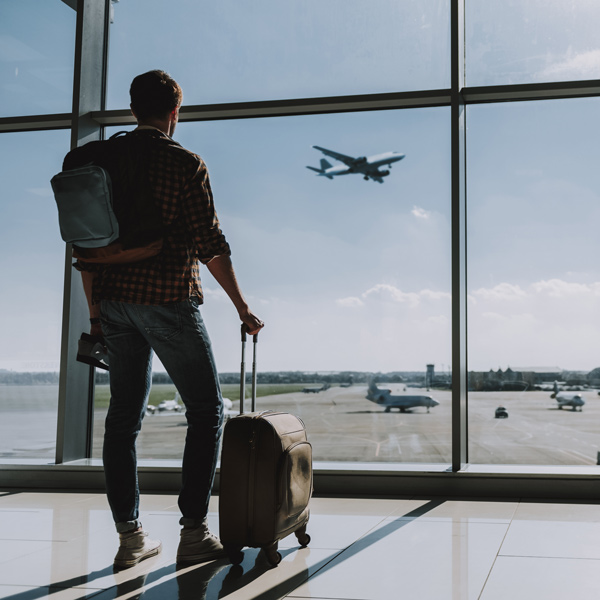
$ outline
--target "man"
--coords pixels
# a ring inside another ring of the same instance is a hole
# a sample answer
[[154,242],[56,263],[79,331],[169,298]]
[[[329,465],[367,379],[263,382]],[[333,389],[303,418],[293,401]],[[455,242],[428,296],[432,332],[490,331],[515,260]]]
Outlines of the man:
[[203,299],[199,273],[199,261],[204,264],[231,299],[249,333],[257,333],[264,325],[250,310],[238,286],[230,258],[230,249],[220,229],[213,202],[207,169],[201,158],[183,148],[171,139],[177,123],[182,94],[179,85],[163,71],[151,71],[135,78],[130,86],[131,109],[139,125],[131,134],[141,141],[154,204],[159,207],[164,226],[163,250],[155,256],[137,263],[94,265],[79,261],[76,267],[92,275],[92,302],[100,305],[101,326],[110,365],[111,401],[106,419],[103,458],[108,499],[120,538],[120,545],[114,562],[115,568],[126,568],[161,552],[161,541],[149,539],[139,520],[139,498],[135,445],[145,411],[151,382],[151,364],[153,352],[158,356],[177,388],[185,405],[188,424],[182,467],[182,485],[179,497],[182,530],[177,555],[177,562],[194,563],[224,556],[223,546],[209,531],[206,520],[209,499],[215,471],[223,416],[222,399],[210,342],[198,308]]

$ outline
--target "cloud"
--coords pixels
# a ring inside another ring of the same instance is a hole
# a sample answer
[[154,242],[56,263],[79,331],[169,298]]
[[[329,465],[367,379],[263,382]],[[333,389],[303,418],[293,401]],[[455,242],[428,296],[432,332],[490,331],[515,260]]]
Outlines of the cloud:
[[[290,299],[271,297],[264,307],[253,300],[250,304],[267,324],[261,338],[260,368],[266,370],[310,369],[323,370],[401,370],[422,369],[426,363],[451,363],[451,294],[446,290],[401,286],[375,279],[381,283],[335,296],[310,294]],[[469,365],[472,370],[484,370],[506,364],[524,364],[559,365],[564,368],[588,370],[598,366],[596,349],[599,327],[598,308],[600,293],[600,281],[565,278],[527,281],[507,281],[470,291],[468,319]],[[237,370],[239,324],[235,311],[226,296],[214,285],[204,289],[208,297],[202,314],[210,331],[216,358],[222,371]],[[302,335],[290,338],[293,331],[300,331]]]
[[430,212],[415,205],[411,211],[412,215],[419,219],[423,219],[425,220],[429,219],[431,214]]
[[419,295],[411,292],[406,293],[402,291],[394,286],[387,284],[378,284],[362,294],[363,299],[371,296],[384,301],[391,301],[397,303],[405,303],[411,306],[415,306],[419,304]]
[[451,293],[435,291],[428,289],[424,289],[418,292],[405,292],[394,286],[389,284],[378,284],[362,293],[360,297],[349,297],[336,300],[336,304],[343,307],[350,308],[357,308],[365,306],[369,299],[406,305],[412,308],[419,306],[424,301],[447,301],[451,299]]
[[545,68],[539,75],[539,79],[552,79],[559,78],[562,80],[575,78],[592,79],[600,77],[600,50],[594,50],[573,54],[570,49],[565,58]]
[[477,298],[484,300],[491,300],[510,301],[524,299],[528,294],[520,288],[520,286],[507,283],[502,283],[492,288],[481,288],[473,291],[472,294]]
[[452,297],[450,293],[444,292],[434,291],[427,289],[425,289],[421,291],[420,290],[419,294],[421,298],[431,300],[451,300]]
[[598,302],[600,295],[600,281],[583,283],[554,279],[533,281],[526,286],[504,282],[491,288],[480,288],[473,293],[478,302],[470,304],[468,317],[470,364],[476,370],[486,369],[495,364],[559,364],[563,368],[586,370],[596,367],[597,355],[595,351],[598,333]]
[[557,279],[542,281],[533,283],[531,287],[537,294],[550,296],[555,298],[559,298],[590,295],[588,294],[600,295],[600,283],[582,284],[574,283],[570,283]]
[[356,297],[349,297],[336,300],[336,304],[343,307],[350,308],[358,308],[364,306],[364,302],[360,298]]
[[517,284],[512,284],[505,282],[499,284],[491,288],[479,288],[468,295],[473,305],[478,304],[478,302],[495,301],[501,302],[534,301],[549,297],[558,299],[567,298],[571,300],[592,298],[600,295],[600,282],[593,282],[585,284],[570,282],[555,278],[530,283],[525,290]]

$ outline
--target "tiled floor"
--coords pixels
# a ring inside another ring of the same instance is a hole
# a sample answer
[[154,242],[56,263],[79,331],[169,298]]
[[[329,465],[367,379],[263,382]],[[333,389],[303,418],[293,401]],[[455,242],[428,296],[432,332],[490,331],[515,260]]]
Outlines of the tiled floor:
[[[308,548],[300,549],[292,535],[280,545],[284,561],[276,568],[270,568],[258,550],[246,549],[243,565],[233,568],[225,559],[177,570],[174,560],[179,534],[175,495],[143,495],[142,516],[146,530],[163,541],[163,553],[129,570],[113,574],[112,563],[117,541],[104,495],[75,493],[13,493],[0,491],[0,598],[72,600],[81,598],[165,600],[240,599],[366,599],[471,600],[600,599],[600,505],[416,499],[374,500],[313,498],[309,532],[313,540]],[[216,531],[219,523],[215,512],[210,512],[210,525]],[[210,510],[215,511],[218,503],[213,499]]]

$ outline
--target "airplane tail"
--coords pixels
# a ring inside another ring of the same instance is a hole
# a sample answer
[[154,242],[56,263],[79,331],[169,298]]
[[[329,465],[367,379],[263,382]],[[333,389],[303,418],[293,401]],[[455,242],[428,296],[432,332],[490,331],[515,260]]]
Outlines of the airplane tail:
[[321,168],[311,167],[313,166],[307,166],[306,168],[316,172],[320,175],[327,177],[328,179],[332,179],[334,178],[330,175],[325,173],[326,170],[332,167],[332,165],[326,160],[321,158],[320,162]]

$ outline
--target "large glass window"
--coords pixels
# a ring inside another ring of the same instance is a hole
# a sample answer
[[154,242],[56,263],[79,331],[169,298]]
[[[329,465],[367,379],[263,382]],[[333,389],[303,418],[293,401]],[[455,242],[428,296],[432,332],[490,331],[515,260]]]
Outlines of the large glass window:
[[0,135],[0,153],[3,165],[0,230],[0,280],[3,284],[0,299],[0,458],[54,458],[58,396],[58,382],[64,263],[64,245],[60,237],[56,207],[50,185],[50,179],[61,167],[63,157],[69,147],[69,131],[8,134]]
[[71,112],[73,93],[73,71],[76,13],[62,0],[1,0],[0,5],[0,112],[1,117],[40,114]]
[[375,0],[349,3],[342,0],[280,2],[276,0],[259,0],[249,3],[226,0],[203,2],[180,0],[175,4],[158,0],[130,0],[115,5],[111,33],[108,108],[121,108],[129,105],[128,90],[133,76],[152,69],[164,68],[183,86],[185,104],[199,104],[402,91],[449,88],[449,0],[430,0],[425,3],[418,0]]
[[531,83],[597,79],[600,75],[600,44],[596,27],[600,19],[600,4],[594,0],[578,0],[574,2],[564,2],[560,0],[466,0],[466,82],[470,86]]
[[[600,216],[600,183],[596,174],[596,147],[600,129],[597,99],[568,100],[477,106],[468,108],[468,199],[469,369],[470,373],[469,414],[470,462],[538,464],[596,464],[598,448],[595,414],[600,380],[595,369],[600,366],[596,349],[600,328],[598,298],[600,293],[599,242],[597,223]],[[495,410],[501,405],[508,411],[509,419],[495,419]]]
[[[259,407],[290,410],[306,420],[318,462],[448,463],[451,456],[451,239],[450,108],[422,108],[179,124],[175,139],[203,156],[209,167],[219,215],[245,295],[266,324],[259,341]],[[469,461],[473,463],[597,465],[598,455],[594,416],[600,377],[594,351],[598,330],[597,299],[600,294],[596,224],[600,192],[595,170],[598,98],[467,106]],[[356,3],[260,0],[256,3],[129,0],[111,3],[107,108],[120,110],[129,105],[128,88],[135,74],[164,67],[181,83],[186,105],[337,96],[450,88],[450,0]],[[49,183],[70,144],[68,131],[1,134],[3,182],[0,252],[0,458],[50,460],[54,457],[64,259]],[[479,86],[586,80],[600,77],[600,50],[595,29],[600,9],[595,1],[465,0],[466,85]],[[0,3],[0,116],[5,117],[67,113],[71,109],[76,14],[69,0],[6,0]],[[140,458],[180,458],[185,434],[177,393],[157,360],[149,414],[138,443]],[[210,331],[226,398],[238,410],[239,324],[234,308],[206,270],[202,270],[206,302],[202,309]],[[355,173],[329,179],[318,172],[342,166],[341,155],[368,157],[389,151],[405,154],[379,182]],[[106,375],[99,372],[96,389],[94,456],[100,456],[102,424],[109,398]],[[385,399],[430,396],[432,406],[396,404]]]
[[[230,243],[240,284],[252,307],[267,324],[259,339],[259,407],[284,409],[299,414],[307,424],[317,461],[449,462],[450,458],[450,392],[448,387],[450,356],[450,185],[448,109],[416,109],[177,125],[175,139],[202,155],[208,165],[220,221]],[[218,367],[226,382],[236,382],[240,358],[239,321],[234,308],[207,271],[203,274],[206,302],[202,310],[211,335]],[[403,160],[379,168],[390,173],[377,181],[364,179],[362,174],[350,174],[329,179],[308,168],[344,164],[316,149],[314,145],[357,158],[393,151],[406,155]],[[408,396],[431,396],[440,405],[385,412],[387,404],[370,402],[367,398],[369,380],[409,403]],[[171,411],[147,416],[145,427],[150,431],[159,423],[177,437],[181,432]],[[443,388],[426,390],[426,364],[435,364],[431,385]],[[223,394],[237,400],[237,383],[225,384]],[[155,434],[140,440],[140,448],[157,443]],[[157,446],[139,452],[155,456],[166,450]],[[175,389],[159,388],[173,397]],[[181,443],[172,446],[180,456]],[[325,384],[332,387],[315,392]]]

